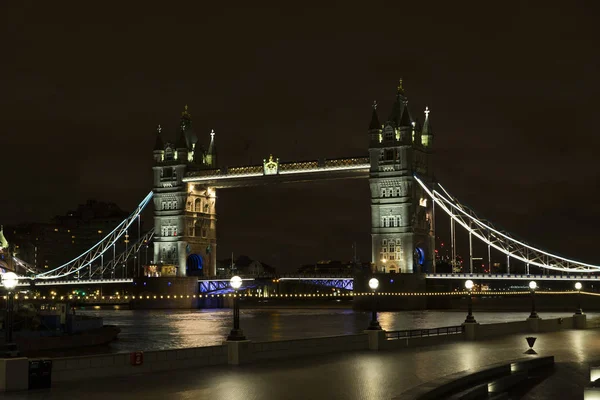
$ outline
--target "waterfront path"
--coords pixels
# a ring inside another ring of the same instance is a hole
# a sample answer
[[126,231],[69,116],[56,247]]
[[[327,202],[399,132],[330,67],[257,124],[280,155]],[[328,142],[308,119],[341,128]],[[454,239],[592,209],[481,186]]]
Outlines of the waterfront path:
[[[382,352],[365,351],[280,361],[271,361],[239,366],[223,366],[171,371],[116,378],[91,379],[84,381],[57,383],[50,389],[0,395],[1,399],[37,399],[41,400],[76,399],[92,400],[145,399],[194,400],[198,399],[225,400],[302,399],[390,399],[415,386],[455,372],[522,357],[527,346],[524,333],[490,340],[474,342],[456,342],[439,345]],[[582,399],[583,387],[588,380],[588,363],[600,366],[600,330],[579,330],[534,334],[538,339],[534,347],[540,355],[554,355],[557,366],[554,376],[538,384],[525,398],[532,399]]]

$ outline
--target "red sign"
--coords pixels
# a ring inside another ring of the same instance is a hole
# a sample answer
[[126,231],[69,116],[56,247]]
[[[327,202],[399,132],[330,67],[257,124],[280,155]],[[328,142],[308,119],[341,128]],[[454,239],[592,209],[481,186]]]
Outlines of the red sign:
[[130,353],[130,361],[131,365],[135,366],[144,364],[143,363],[143,352],[139,351],[141,352],[134,352]]

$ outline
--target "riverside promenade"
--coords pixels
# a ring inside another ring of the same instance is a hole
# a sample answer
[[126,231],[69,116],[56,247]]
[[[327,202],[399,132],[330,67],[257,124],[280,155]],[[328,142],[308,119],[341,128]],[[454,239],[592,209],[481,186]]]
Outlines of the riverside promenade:
[[[524,338],[527,334],[517,334],[489,340],[448,342],[444,344],[385,351],[359,351],[337,354],[269,361],[237,366],[217,366],[149,373],[122,377],[80,380],[54,383],[51,389],[0,394],[0,399],[83,399],[87,400],[146,399],[209,399],[213,400],[288,399],[397,399],[405,391],[415,386],[454,373],[495,363],[524,357],[523,353],[528,347]],[[556,363],[555,375],[535,386],[524,398],[529,399],[583,399],[583,386],[589,381],[588,364],[600,365],[600,332],[597,328],[533,334],[538,338],[534,348],[541,356],[554,354]]]

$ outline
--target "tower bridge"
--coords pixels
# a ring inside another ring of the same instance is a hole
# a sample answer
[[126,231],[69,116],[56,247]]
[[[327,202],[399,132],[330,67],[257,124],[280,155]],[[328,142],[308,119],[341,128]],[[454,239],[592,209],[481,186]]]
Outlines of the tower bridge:
[[[536,279],[566,280],[571,279],[596,280],[595,272],[600,272],[600,266],[565,258],[532,246],[499,229],[462,204],[433,178],[432,163],[434,138],[428,107],[424,111],[421,124],[411,113],[405,91],[400,81],[389,116],[381,124],[377,104],[373,104],[365,140],[367,154],[356,157],[302,161],[280,160],[271,154],[258,165],[228,167],[217,164],[217,133],[211,131],[207,148],[203,146],[195,132],[187,105],[180,117],[180,124],[174,141],[165,141],[161,126],[157,127],[153,158],[153,189],[140,203],[131,215],[87,251],[63,265],[41,272],[32,270],[32,266],[21,260],[15,260],[15,264],[28,271],[30,279],[50,285],[60,282],[130,282],[132,277],[141,275],[140,251],[147,249],[149,242],[153,242],[153,253],[146,274],[168,276],[201,275],[200,284],[219,286],[216,276],[217,241],[217,191],[239,187],[335,179],[368,179],[371,201],[371,260],[373,271],[391,273],[426,273],[425,279],[530,279],[530,265],[556,275],[539,275]],[[467,232],[469,239],[468,275],[436,273],[435,245],[436,214],[450,219],[452,263],[456,260],[456,231]],[[487,246],[487,262],[491,265],[491,250],[506,257],[506,274],[474,274],[473,238]],[[141,211],[151,202],[154,206],[154,229],[130,245],[128,233],[134,223],[139,223]],[[341,280],[321,275],[310,282],[349,288],[353,280],[350,276]],[[524,275],[511,274],[511,261],[527,266]],[[116,255],[115,243],[124,239],[126,252]],[[131,258],[137,259],[136,268],[127,269]],[[288,278],[307,282],[307,277]]]

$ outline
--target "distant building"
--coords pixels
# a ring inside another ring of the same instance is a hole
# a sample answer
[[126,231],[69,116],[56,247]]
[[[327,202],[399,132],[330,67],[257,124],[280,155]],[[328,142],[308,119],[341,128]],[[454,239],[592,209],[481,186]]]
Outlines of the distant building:
[[276,273],[275,268],[268,265],[257,260],[254,260],[247,256],[241,255],[232,262],[231,258],[220,260],[217,261],[217,271],[218,275],[229,275],[234,274],[247,275],[272,275]]
[[366,263],[358,264],[349,261],[345,262],[334,260],[328,260],[324,261],[320,261],[315,264],[307,264],[302,266],[298,269],[298,273],[303,274],[352,274],[363,271],[369,271],[371,267],[371,263]]
[[[89,200],[84,204],[79,205],[75,210],[67,212],[65,215],[57,216],[49,223],[31,223],[8,227],[5,232],[14,247],[14,255],[26,262],[42,270],[55,268],[87,251],[108,234],[129,215],[114,203],[101,202],[94,200]],[[128,234],[133,243],[137,237],[137,224],[133,224]],[[124,241],[129,238],[123,238],[116,248],[117,253],[125,247]]]

